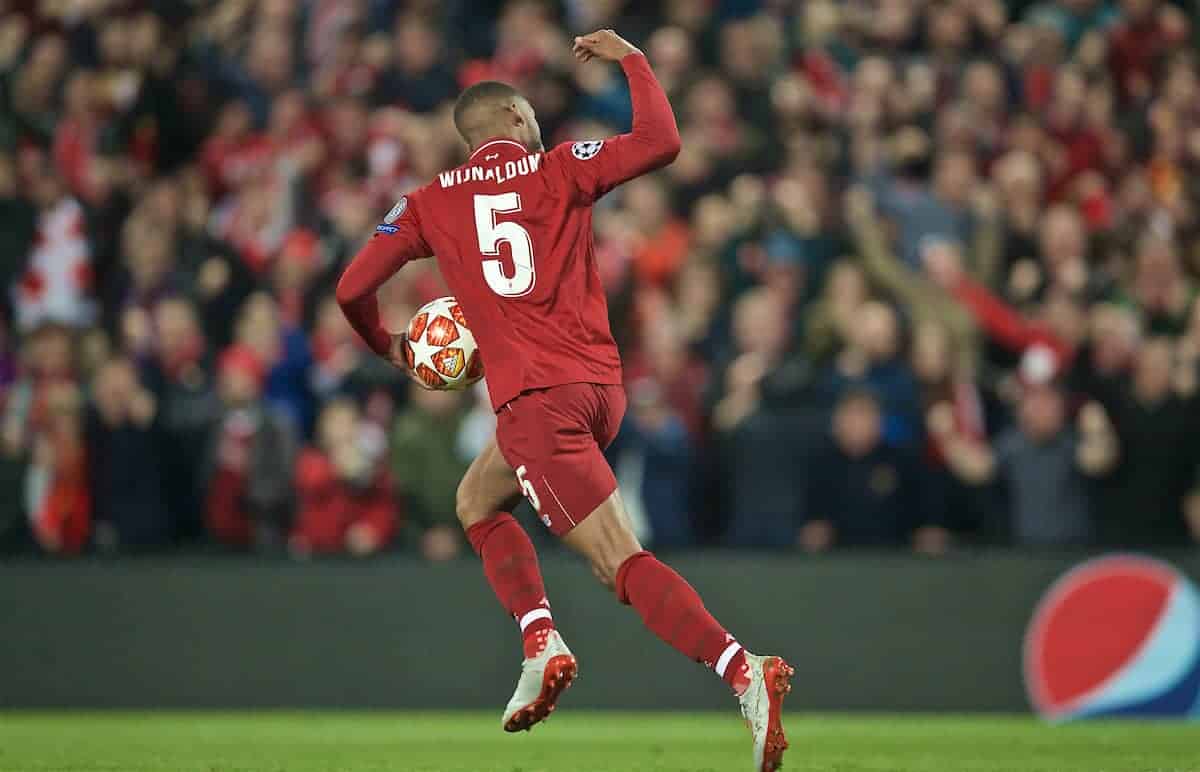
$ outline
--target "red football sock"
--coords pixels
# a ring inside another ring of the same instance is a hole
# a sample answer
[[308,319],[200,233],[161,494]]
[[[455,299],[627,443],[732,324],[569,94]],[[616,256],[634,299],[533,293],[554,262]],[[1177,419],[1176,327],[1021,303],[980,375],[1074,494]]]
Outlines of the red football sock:
[[741,694],[749,683],[744,650],[708,612],[696,590],[675,571],[655,558],[650,552],[642,551],[628,558],[619,568],[615,582],[618,600],[636,609],[647,627],[663,641],[688,657],[715,671],[737,694]]
[[525,658],[534,657],[544,646],[547,634],[554,626],[535,550],[525,531],[509,513],[498,513],[467,528],[466,535],[476,553],[481,557],[485,574],[500,603],[518,623],[522,633]]

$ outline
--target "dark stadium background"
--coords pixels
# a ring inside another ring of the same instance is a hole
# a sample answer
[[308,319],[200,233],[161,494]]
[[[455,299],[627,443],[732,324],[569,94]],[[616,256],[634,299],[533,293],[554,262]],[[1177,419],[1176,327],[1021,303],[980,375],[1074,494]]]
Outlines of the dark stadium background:
[[[0,0],[0,664],[0,707],[493,707],[511,684],[516,642],[454,520],[454,486],[495,425],[484,395],[418,392],[356,339],[332,298],[336,277],[397,198],[466,156],[448,117],[458,90],[483,77],[508,80],[530,95],[548,145],[624,131],[631,115],[620,68],[571,60],[571,35],[610,26],[645,50],[679,117],[684,149],[672,167],[613,192],[595,207],[596,248],[626,369],[630,411],[611,457],[643,540],[672,559],[751,646],[790,647],[805,685],[802,708],[1021,710],[1020,637],[1036,601],[1051,581],[1087,554],[1148,549],[1200,577],[1200,304],[1200,90],[1194,5],[1153,0],[540,1],[188,0]],[[596,671],[662,681],[663,691],[631,697],[617,679],[585,678],[572,694],[581,706],[690,708],[722,705],[718,689],[657,648],[525,511],[544,556],[554,612]],[[390,325],[444,291],[433,261],[407,267],[381,293]],[[437,655],[461,657],[478,676],[426,704],[422,669],[394,665]],[[450,632],[447,643],[421,634],[431,624]]]

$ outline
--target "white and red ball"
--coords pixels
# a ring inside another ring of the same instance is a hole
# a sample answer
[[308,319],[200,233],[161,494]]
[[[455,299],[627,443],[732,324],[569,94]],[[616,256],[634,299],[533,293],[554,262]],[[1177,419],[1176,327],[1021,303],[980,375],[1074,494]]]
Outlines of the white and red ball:
[[405,353],[409,366],[427,387],[437,390],[462,390],[483,378],[483,366],[477,348],[476,342],[459,304],[454,297],[447,296],[430,301],[418,310],[408,325]]

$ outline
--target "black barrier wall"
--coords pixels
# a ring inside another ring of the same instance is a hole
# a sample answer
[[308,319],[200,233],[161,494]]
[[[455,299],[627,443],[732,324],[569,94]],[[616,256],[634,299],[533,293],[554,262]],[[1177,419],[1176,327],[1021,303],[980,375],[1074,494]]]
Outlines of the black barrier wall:
[[[293,563],[235,559],[173,558],[108,562],[20,562],[0,566],[0,708],[61,707],[274,707],[501,708],[511,692],[521,659],[514,623],[499,610],[474,560],[434,566],[399,558],[368,562]],[[673,557],[670,561],[698,588],[715,614],[752,650],[784,654],[798,666],[791,706],[811,710],[1027,710],[1020,679],[1020,648],[1025,625],[1042,591],[1081,557],[986,555],[927,560],[898,556],[799,557],[715,553]],[[566,700],[573,706],[598,708],[681,709],[729,708],[725,686],[698,665],[683,660],[643,630],[634,611],[616,603],[581,564],[553,555],[542,563],[556,619],[581,662],[581,677]],[[1200,576],[1200,555],[1167,557],[1193,578]]]

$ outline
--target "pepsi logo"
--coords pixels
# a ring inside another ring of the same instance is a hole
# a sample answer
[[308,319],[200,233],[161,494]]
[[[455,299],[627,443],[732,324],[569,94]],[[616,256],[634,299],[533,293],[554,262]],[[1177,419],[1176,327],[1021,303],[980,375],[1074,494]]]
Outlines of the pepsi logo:
[[1024,678],[1028,698],[1038,714],[1053,721],[1118,716],[1200,717],[1200,594],[1193,583],[1167,563],[1141,556],[1119,554],[1083,562],[1056,581],[1040,601],[1026,632],[1024,647]]

